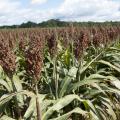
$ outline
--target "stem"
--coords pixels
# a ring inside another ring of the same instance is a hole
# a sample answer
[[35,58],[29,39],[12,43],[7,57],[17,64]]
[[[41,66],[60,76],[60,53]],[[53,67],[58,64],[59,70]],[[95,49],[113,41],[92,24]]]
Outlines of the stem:
[[[17,96],[14,96],[13,98],[15,103],[16,109],[15,111],[17,112],[17,116],[18,120],[21,120],[22,116],[21,118],[21,111],[19,107],[20,107],[18,103],[18,101]],[[13,89],[13,92],[17,92],[17,90],[14,84],[13,77],[13,75],[8,75],[11,80]]]
[[[53,95],[54,95],[51,87],[49,83],[47,82],[48,85],[50,90],[50,94]],[[45,73],[46,79],[48,75],[47,72],[46,68],[44,66]],[[47,80],[48,82],[48,79]]]
[[37,81],[35,86],[36,92],[36,103],[37,115],[37,120],[41,120],[41,113],[39,100],[38,96],[38,92]]
[[55,91],[56,99],[58,99],[58,85],[57,72],[56,59],[56,58],[55,56],[54,63],[54,68],[53,75],[55,83]]

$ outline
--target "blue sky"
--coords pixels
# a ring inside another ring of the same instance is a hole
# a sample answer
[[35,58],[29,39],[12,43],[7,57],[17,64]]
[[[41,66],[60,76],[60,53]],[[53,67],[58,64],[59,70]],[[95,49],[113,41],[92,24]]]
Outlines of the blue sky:
[[[63,2],[65,1],[63,0],[20,0],[22,1],[20,2],[22,7],[24,4],[24,7],[30,7],[39,9],[43,10],[46,9],[50,9],[54,7],[54,8],[57,7],[55,8],[59,7],[59,5]],[[35,1],[36,2],[31,2],[31,1]],[[44,2],[39,2],[42,1]],[[32,3],[32,4],[31,5],[31,3]]]
[[120,0],[0,0],[0,25],[5,25],[20,24],[24,22],[31,21],[40,23],[39,22],[45,21],[52,18],[59,19],[67,21],[102,21],[100,22],[107,21],[120,21]]

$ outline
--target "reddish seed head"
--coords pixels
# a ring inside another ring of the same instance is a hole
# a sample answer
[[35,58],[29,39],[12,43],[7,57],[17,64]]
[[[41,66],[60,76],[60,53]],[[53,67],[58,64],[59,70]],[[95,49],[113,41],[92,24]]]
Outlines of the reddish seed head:
[[3,38],[1,41],[0,39],[0,65],[3,67],[4,71],[8,74],[12,74],[15,70],[16,66],[15,59],[16,61],[16,57],[13,52],[14,51],[10,51],[12,50],[10,49],[8,44],[4,42]]
[[43,50],[44,42],[43,38],[42,40],[40,36],[36,35],[32,36],[31,36],[29,44],[29,47],[27,51],[26,50],[26,54],[25,58],[26,56],[27,69],[27,73],[31,75],[33,78],[34,76],[34,79],[38,80],[40,78],[40,74],[42,69],[43,59]]

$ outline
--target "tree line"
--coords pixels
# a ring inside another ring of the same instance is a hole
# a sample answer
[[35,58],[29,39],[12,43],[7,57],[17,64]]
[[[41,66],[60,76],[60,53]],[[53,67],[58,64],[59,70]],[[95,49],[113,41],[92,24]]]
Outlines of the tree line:
[[7,26],[9,25],[0,26],[0,29],[11,28],[31,28],[42,27],[40,28],[49,27],[67,27],[72,25],[75,26],[82,26],[80,27],[84,26],[86,27],[97,26],[104,25],[102,26],[106,25],[104,26],[116,26],[120,25],[120,21],[114,21],[116,22],[111,21],[101,22],[94,22],[90,21],[86,22],[72,22],[68,21],[70,22],[64,21],[62,21],[58,19],[49,19],[51,20],[40,22],[42,23],[37,23],[29,21],[25,23],[23,23],[19,25],[15,25]]

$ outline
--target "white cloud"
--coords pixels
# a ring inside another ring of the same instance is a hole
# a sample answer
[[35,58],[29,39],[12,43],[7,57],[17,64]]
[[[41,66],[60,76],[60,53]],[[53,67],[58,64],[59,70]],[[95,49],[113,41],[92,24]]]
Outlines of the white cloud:
[[12,18],[11,17],[14,13],[16,11],[19,9],[20,3],[19,1],[15,1],[13,0],[11,3],[11,0],[0,0],[0,25],[12,24],[7,21],[10,21]]
[[113,18],[117,20],[118,20],[118,16],[120,21],[120,13],[119,9],[120,5],[120,1],[110,0],[100,0],[102,1],[98,0],[64,0],[63,4],[60,7],[58,11],[58,17],[62,18],[66,20],[74,20],[89,21],[87,20],[99,21],[112,20]]
[[32,4],[42,4],[47,2],[47,0],[32,0],[31,3]]
[[17,1],[11,2],[11,0],[0,0],[0,14],[10,13],[15,11],[17,8],[18,10],[18,8],[20,4],[21,3]]
[[35,0],[34,1],[34,5],[32,4],[31,5],[31,0],[30,1],[30,3],[28,3],[27,7],[24,7],[23,3],[18,0],[0,0],[0,25],[5,25],[20,24],[24,22],[30,21],[39,22],[50,19],[54,18],[58,18],[62,20],[81,21],[110,21],[112,20],[117,21],[119,20],[120,22],[120,1],[118,0],[77,0],[64,0],[57,8],[55,7],[54,9],[54,7],[47,10],[44,9],[40,7],[36,7],[35,5],[38,4],[37,2],[39,1],[39,4],[40,5],[46,1],[48,0],[38,0],[36,0],[36,4],[35,4]]

